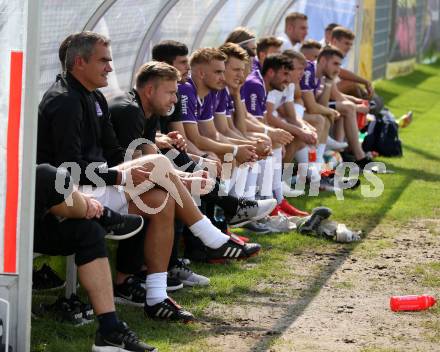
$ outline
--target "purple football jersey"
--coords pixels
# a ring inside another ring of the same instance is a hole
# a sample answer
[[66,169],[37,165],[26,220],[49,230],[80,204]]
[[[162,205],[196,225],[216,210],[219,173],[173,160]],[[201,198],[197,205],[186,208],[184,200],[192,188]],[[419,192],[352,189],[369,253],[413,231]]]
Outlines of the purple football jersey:
[[214,116],[215,107],[216,103],[216,92],[210,92],[202,101],[197,95],[197,91],[193,81],[190,78],[186,83],[182,83],[178,85],[178,91],[181,96],[181,104],[182,110],[181,115],[183,123],[195,123],[212,120]]
[[304,74],[300,82],[300,86],[302,91],[313,91],[313,92],[316,98],[317,94],[317,93],[320,87],[320,81],[321,80],[316,77],[316,62],[308,61],[307,65],[305,69]]
[[260,71],[256,70],[251,73],[247,78],[241,90],[241,95],[245,102],[246,107],[249,113],[253,115],[258,118],[263,118],[266,111],[266,101],[267,95],[266,90],[264,85],[264,81]]

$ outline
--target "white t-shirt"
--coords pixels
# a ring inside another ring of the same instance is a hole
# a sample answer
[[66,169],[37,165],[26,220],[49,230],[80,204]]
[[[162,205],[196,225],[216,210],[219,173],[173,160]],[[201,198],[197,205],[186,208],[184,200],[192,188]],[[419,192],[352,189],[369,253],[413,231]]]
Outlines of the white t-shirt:
[[297,43],[294,45],[292,44],[290,40],[285,33],[282,33],[282,35],[280,35],[279,39],[283,41],[283,43],[281,49],[283,51],[289,49],[299,52],[302,44],[301,43]]
[[274,110],[278,109],[281,106],[286,103],[294,101],[294,97],[295,87],[294,83],[290,83],[283,91],[275,90],[271,90],[268,94],[266,101],[266,103],[268,102],[273,104],[274,106]]

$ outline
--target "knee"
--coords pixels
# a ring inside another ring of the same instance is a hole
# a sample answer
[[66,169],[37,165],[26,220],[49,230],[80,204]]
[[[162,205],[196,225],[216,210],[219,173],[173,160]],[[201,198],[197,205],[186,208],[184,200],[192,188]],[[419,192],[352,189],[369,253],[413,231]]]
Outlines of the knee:
[[346,115],[353,116],[356,112],[356,107],[354,103],[350,101],[344,101],[342,105],[342,109],[344,114]]
[[175,205],[176,202],[171,195],[167,192],[161,189],[155,188],[145,193],[141,196],[143,204],[147,205],[149,209],[145,214],[150,215],[154,215],[159,214],[163,217],[174,217]]

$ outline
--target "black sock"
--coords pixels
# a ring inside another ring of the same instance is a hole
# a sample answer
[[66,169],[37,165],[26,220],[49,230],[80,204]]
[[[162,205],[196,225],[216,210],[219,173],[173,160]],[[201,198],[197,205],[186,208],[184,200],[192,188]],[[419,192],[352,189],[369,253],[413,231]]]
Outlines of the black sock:
[[98,321],[99,325],[99,330],[102,335],[106,335],[110,333],[116,329],[119,326],[120,322],[117,316],[115,311],[111,312],[107,312],[97,316]]

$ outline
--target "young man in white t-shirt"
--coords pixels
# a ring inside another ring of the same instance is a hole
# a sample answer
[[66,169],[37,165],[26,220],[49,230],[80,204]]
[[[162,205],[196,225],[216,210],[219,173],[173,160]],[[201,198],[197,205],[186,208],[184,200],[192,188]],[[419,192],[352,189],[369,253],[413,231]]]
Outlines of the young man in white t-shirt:
[[306,15],[298,12],[294,12],[287,15],[285,19],[285,29],[284,33],[279,37],[283,41],[282,50],[293,49],[291,50],[299,51],[302,43],[305,39],[308,33],[308,19]]

